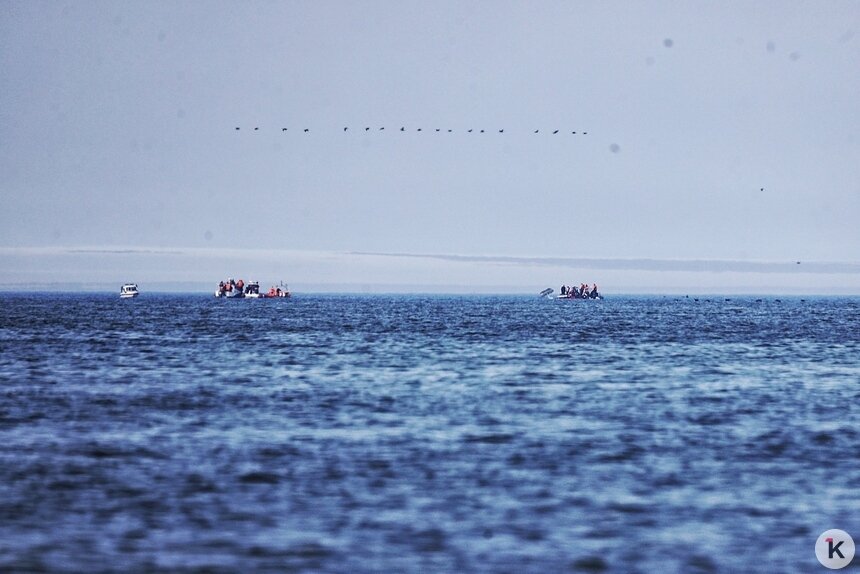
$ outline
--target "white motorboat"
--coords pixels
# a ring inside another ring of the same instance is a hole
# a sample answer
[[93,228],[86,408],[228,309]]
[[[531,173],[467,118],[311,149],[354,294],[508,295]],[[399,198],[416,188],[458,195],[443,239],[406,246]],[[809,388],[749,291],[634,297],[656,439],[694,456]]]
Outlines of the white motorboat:
[[139,296],[139,291],[137,285],[132,283],[128,283],[121,286],[120,298],[133,298]]

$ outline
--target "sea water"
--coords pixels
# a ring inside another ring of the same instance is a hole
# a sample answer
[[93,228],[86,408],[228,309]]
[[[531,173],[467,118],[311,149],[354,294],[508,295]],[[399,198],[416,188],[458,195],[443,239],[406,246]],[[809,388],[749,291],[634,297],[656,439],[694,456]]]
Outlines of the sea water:
[[596,301],[484,296],[297,296],[288,300],[220,300],[204,295],[144,295],[123,301],[115,294],[0,294],[0,571],[339,572],[805,572],[822,570],[813,553],[817,536],[838,527],[860,539],[860,298],[612,297]]

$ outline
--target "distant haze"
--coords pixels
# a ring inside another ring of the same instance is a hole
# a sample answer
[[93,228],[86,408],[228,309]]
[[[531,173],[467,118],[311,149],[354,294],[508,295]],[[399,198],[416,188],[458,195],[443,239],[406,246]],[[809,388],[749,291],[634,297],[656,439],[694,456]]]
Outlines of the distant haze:
[[201,289],[231,275],[284,281],[318,290],[536,291],[563,283],[596,282],[607,292],[781,292],[860,293],[860,10],[856,1],[723,3],[595,2],[6,2],[0,12],[0,287],[119,284],[128,281]]
[[213,291],[218,281],[231,277],[260,281],[263,288],[285,281],[294,292],[536,293],[549,286],[557,292],[561,284],[597,283],[604,294],[666,293],[685,294],[693,293],[833,295],[860,294],[860,267],[857,263],[590,259],[329,252],[270,249],[112,249],[0,248],[0,267],[6,269],[0,290],[84,290],[117,291],[123,281],[137,281],[142,291]]

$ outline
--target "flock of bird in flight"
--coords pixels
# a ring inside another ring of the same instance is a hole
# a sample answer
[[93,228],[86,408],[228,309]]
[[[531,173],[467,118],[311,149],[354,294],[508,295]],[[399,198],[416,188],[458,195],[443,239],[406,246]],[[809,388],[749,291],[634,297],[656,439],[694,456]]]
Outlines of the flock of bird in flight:
[[[471,129],[465,130],[468,133],[484,133],[487,131],[483,129],[478,130],[469,128]],[[442,132],[453,133],[454,129],[449,129],[435,128],[435,132]],[[588,132],[584,131],[578,132],[572,130],[571,135],[588,135]],[[551,131],[552,134],[556,134],[560,133],[561,129],[556,129]],[[369,132],[373,129],[370,127],[365,127],[363,131]],[[281,132],[288,132],[288,127],[282,127]],[[385,131],[385,127],[380,127],[374,131]],[[532,133],[536,134],[540,133],[541,129],[535,129]],[[302,131],[306,133],[310,132],[310,128],[304,128]],[[400,127],[399,131],[403,132],[407,131],[405,127]],[[417,128],[415,132],[422,132],[423,128]],[[504,133],[505,129],[499,129],[497,133]],[[349,127],[344,127],[343,132],[349,131]],[[260,127],[255,127],[252,131],[259,131]],[[236,132],[240,130],[240,127],[235,127]],[[551,132],[548,129],[547,133]]]

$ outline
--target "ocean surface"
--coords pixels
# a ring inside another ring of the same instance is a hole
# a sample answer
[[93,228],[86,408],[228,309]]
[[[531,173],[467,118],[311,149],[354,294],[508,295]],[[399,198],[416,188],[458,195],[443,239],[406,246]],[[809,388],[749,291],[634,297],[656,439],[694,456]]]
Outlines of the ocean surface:
[[296,296],[289,300],[219,300],[207,295],[145,294],[125,301],[114,294],[24,295],[0,293],[0,572],[108,572],[820,572],[813,548],[821,531],[844,529],[860,542],[860,298],[685,297],[609,297],[602,301],[561,301],[519,296]]

